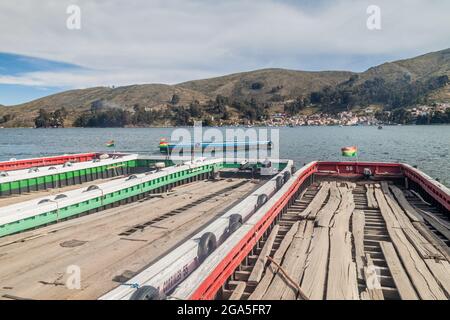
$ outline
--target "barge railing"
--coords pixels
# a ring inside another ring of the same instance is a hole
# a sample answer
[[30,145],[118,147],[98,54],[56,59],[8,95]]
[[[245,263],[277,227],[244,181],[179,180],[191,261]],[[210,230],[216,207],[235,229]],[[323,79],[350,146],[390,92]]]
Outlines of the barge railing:
[[92,160],[97,157],[98,153],[86,153],[82,154],[78,154],[55,156],[51,157],[37,158],[28,159],[12,160],[8,161],[0,162],[0,171],[7,171],[25,169],[35,167],[56,165],[63,164],[69,161],[72,162],[81,162],[88,161]]

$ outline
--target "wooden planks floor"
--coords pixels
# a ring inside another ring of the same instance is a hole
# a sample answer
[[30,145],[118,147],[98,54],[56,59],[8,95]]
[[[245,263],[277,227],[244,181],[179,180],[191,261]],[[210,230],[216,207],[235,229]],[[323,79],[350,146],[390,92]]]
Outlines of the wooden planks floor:
[[[95,299],[124,282],[190,236],[203,226],[213,220],[225,210],[247,196],[251,192],[259,185],[245,179],[221,179],[216,181],[198,181],[173,188],[172,192],[159,198],[135,202],[45,227],[6,237],[0,239],[0,300],[12,297],[28,299]],[[66,284],[71,274],[67,271],[70,266],[78,266],[81,273],[80,289],[69,289]],[[124,232],[136,226],[140,230],[123,237]],[[158,222],[147,225],[150,220]],[[216,195],[211,198],[205,198],[211,194]]]
[[387,182],[366,182],[326,181],[311,185],[302,196],[293,203],[271,231],[266,233],[268,241],[262,240],[235,273],[234,277],[223,290],[223,297],[254,300],[289,299],[302,299],[303,294],[307,299],[352,300],[416,299],[435,300],[446,300],[450,298],[450,272],[448,239],[446,232],[450,224],[444,216],[412,193]]

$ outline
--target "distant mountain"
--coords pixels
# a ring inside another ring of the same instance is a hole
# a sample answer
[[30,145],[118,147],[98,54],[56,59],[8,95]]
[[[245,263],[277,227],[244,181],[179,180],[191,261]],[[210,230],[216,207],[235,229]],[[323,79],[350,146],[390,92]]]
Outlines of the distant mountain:
[[[226,97],[228,101],[254,101],[272,107],[300,97],[308,97],[314,92],[333,92],[340,90],[339,94],[351,91],[357,102],[360,96],[364,96],[364,101],[370,103],[375,99],[371,87],[374,82],[384,90],[376,94],[393,95],[388,89],[392,87],[402,91],[411,86],[419,97],[426,96],[432,99],[442,99],[450,101],[450,85],[437,88],[429,84],[442,76],[450,76],[450,48],[409,59],[385,63],[361,73],[338,71],[311,72],[280,69],[266,69],[233,74],[215,78],[191,81],[175,85],[154,84],[134,85],[114,88],[102,87],[68,91],[52,95],[26,103],[10,107],[0,106],[0,123],[3,116],[9,115],[8,120],[1,126],[32,126],[40,108],[49,112],[64,107],[68,113],[66,124],[70,126],[76,117],[84,112],[88,112],[96,101],[101,101],[103,107],[119,108],[132,111],[135,105],[149,109],[164,110],[174,106],[187,106],[194,101],[199,101],[200,105],[204,105],[210,100],[215,100],[218,95]],[[421,83],[420,88],[416,89],[416,83]],[[404,96],[410,94],[403,92]],[[318,105],[326,103],[322,101]],[[242,111],[237,109],[237,113]]]

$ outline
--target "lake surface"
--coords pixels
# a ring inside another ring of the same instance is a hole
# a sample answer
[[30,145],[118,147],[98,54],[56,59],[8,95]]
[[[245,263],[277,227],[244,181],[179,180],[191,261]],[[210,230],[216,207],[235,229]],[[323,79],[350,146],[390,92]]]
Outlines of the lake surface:
[[[446,185],[450,187],[450,126],[387,126],[380,130],[375,127],[358,126],[354,127],[309,127],[279,128],[280,144],[280,157],[292,159],[296,162],[297,167],[314,160],[349,160],[340,155],[340,147],[356,145],[359,149],[359,161],[380,161],[403,162],[414,165],[431,176],[438,179]],[[107,140],[116,140],[116,151],[133,152],[152,154],[159,154],[158,144],[161,137],[170,137],[173,129],[169,128],[97,128],[93,129],[72,128],[68,129],[0,129],[0,162],[14,158],[27,158],[70,153],[97,151],[112,151],[104,146]]]

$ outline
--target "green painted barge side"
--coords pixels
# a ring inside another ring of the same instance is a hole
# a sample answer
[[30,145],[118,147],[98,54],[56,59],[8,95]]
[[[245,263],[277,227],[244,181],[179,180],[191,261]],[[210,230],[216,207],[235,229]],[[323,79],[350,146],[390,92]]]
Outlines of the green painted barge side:
[[[27,218],[6,224],[0,226],[0,237],[20,232],[81,215],[88,214],[123,204],[132,202],[144,197],[151,193],[156,193],[164,191],[174,186],[200,179],[207,179],[212,172],[217,172],[224,167],[224,163],[217,163],[215,164],[209,164],[177,172],[126,188],[85,201]],[[147,160],[138,160],[141,166],[149,166],[155,161]],[[135,161],[131,161],[126,165],[130,168],[139,164]]]
[[79,184],[98,179],[103,179],[129,173],[133,168],[137,167],[137,160],[131,160],[109,165],[102,165],[94,167],[70,171],[62,173],[51,174],[43,176],[20,180],[2,183],[0,183],[0,196],[7,196],[11,194],[18,194],[47,189],[63,187],[68,185]]

